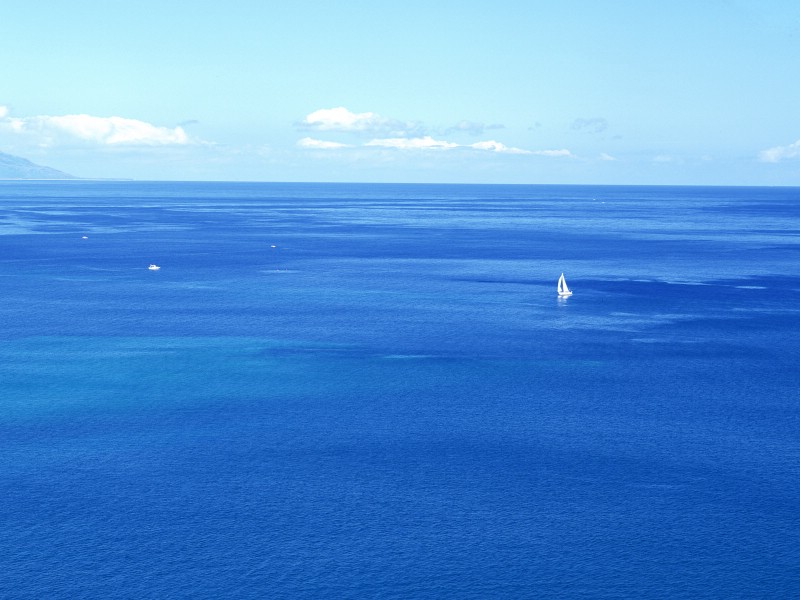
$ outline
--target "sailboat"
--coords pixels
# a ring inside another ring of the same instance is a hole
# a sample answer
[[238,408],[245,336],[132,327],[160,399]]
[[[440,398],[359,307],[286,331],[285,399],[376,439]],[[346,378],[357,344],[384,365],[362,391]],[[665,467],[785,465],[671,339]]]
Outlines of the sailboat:
[[558,296],[563,298],[571,296],[573,292],[569,290],[563,272],[558,279],[557,289],[558,291]]

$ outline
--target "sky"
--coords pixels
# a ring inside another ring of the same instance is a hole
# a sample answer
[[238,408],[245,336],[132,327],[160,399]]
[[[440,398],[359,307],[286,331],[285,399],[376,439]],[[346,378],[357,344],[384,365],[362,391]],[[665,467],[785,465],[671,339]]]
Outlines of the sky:
[[82,177],[178,180],[707,185],[800,185],[800,3],[795,0],[491,0],[349,0],[345,2],[298,0],[33,0],[0,3],[0,150]]

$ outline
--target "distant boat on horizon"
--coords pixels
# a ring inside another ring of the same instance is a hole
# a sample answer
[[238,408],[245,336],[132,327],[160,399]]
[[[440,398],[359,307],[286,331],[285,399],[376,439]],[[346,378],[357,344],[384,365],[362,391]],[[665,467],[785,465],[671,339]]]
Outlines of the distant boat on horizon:
[[568,287],[565,278],[564,274],[562,273],[558,280],[557,286],[558,296],[564,298],[571,296],[573,293]]
[[150,270],[154,270],[152,271],[159,270],[161,267],[155,264],[150,264],[148,268]]

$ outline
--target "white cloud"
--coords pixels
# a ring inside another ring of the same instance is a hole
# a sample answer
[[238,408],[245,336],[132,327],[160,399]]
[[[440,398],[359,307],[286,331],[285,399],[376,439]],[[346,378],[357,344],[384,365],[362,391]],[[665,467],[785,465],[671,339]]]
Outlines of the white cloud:
[[319,130],[328,131],[362,131],[380,129],[387,124],[388,120],[372,112],[354,113],[343,107],[328,109],[321,109],[311,113],[304,118],[304,124]]
[[344,107],[321,109],[307,115],[303,121],[296,125],[301,129],[311,129],[317,131],[332,131],[383,137],[397,137],[410,138],[423,136],[426,132],[422,124],[418,122],[409,122],[386,118],[373,112],[355,113]]
[[[574,158],[574,156],[568,149],[531,151],[509,146],[494,140],[490,140],[464,145],[449,141],[436,139],[431,136],[422,136],[420,137],[405,137],[375,138],[365,143],[364,147],[377,147],[411,151],[416,150],[448,150],[461,149],[485,151],[502,154],[533,155]],[[297,141],[298,146],[309,148],[338,149],[352,146],[335,142],[329,142],[307,137]]]
[[565,149],[558,149],[556,150],[544,150],[534,151],[531,153],[542,156],[555,157],[561,157],[574,158],[574,155],[569,150]]
[[374,139],[367,143],[366,146],[375,146],[402,149],[451,149],[459,147],[459,145],[451,142],[436,140],[429,136],[414,138],[396,138]]
[[599,159],[605,161],[615,161],[618,160],[614,157],[606,153],[601,153]]
[[454,126],[449,128],[444,132],[447,134],[454,133],[467,133],[471,135],[482,135],[487,130],[493,130],[504,129],[504,125],[500,124],[491,124],[487,125],[480,122],[474,122],[466,120],[462,120]]
[[[307,115],[299,127],[319,131],[346,133],[371,134],[372,139],[362,144],[366,147],[376,147],[403,150],[440,150],[467,149],[503,154],[534,155],[557,157],[575,157],[570,151],[564,149],[532,151],[508,146],[495,140],[480,141],[470,144],[463,144],[436,138],[426,133],[419,122],[404,122],[385,118],[373,112],[355,113],[344,107],[317,110]],[[455,127],[449,129],[444,133],[465,133],[478,134],[487,129],[502,129],[503,125],[486,125],[465,120],[458,123]],[[305,137],[297,142],[298,146],[305,148],[324,149],[337,149],[354,146],[338,142],[320,140],[310,137]]]
[[28,136],[41,146],[50,146],[78,141],[110,146],[143,146],[185,145],[194,142],[180,126],[173,128],[161,127],[139,120],[120,117],[98,117],[85,114],[55,116],[9,117],[7,107],[1,107],[0,112],[0,129],[16,134]]
[[320,140],[308,137],[298,140],[297,145],[304,148],[315,149],[336,149],[350,147],[346,144],[336,142]]
[[764,150],[759,153],[759,160],[763,162],[777,163],[782,160],[800,157],[800,140],[786,146],[779,146]]
[[497,141],[492,140],[488,141],[478,142],[470,145],[470,147],[477,149],[509,154],[531,154],[531,151],[521,149],[507,146]]
[[[414,121],[402,121],[383,117],[373,112],[355,113],[344,107],[317,110],[306,116],[299,127],[321,131],[362,134],[371,134],[372,139],[363,145],[370,147],[380,147],[407,150],[447,150],[459,148],[470,148],[478,150],[509,154],[533,154],[529,151],[507,146],[494,140],[482,141],[471,144],[463,144],[435,138],[427,130],[422,123]],[[504,125],[496,124],[486,125],[482,123],[462,120],[455,126],[444,131],[443,136],[451,133],[478,135],[489,129],[503,129]],[[331,149],[336,146],[326,146]]]

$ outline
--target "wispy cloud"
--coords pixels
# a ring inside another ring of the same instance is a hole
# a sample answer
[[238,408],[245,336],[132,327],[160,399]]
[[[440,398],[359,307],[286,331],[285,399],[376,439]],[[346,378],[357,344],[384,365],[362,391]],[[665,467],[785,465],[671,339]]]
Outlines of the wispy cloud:
[[614,161],[618,160],[614,157],[604,152],[599,155],[600,160],[607,161]]
[[571,126],[573,130],[586,132],[589,133],[601,133],[608,128],[608,122],[605,118],[599,117],[592,118],[579,118],[574,120]]
[[800,157],[800,139],[795,142],[785,146],[779,146],[764,150],[759,153],[759,160],[765,162],[776,163],[786,159],[796,158]]
[[[502,154],[527,155],[535,155],[551,157],[562,157],[573,158],[574,156],[569,150],[563,149],[534,151],[508,146],[495,140],[489,140],[465,144],[435,138],[429,135],[414,137],[398,137],[376,138],[363,143],[360,147],[393,149],[403,151],[449,151],[459,149],[472,150]],[[297,146],[307,149],[319,149],[332,150],[357,147],[349,144],[306,137],[297,141]]]
[[321,140],[308,137],[305,137],[298,141],[297,145],[303,148],[316,149],[337,149],[349,147],[349,145],[337,142]]
[[492,140],[488,141],[478,142],[470,145],[469,147],[481,150],[485,150],[499,153],[510,154],[531,154],[534,152],[513,147],[509,147],[499,142]]
[[455,133],[465,133],[476,136],[481,135],[488,130],[497,130],[506,128],[501,124],[491,124],[487,125],[483,123],[466,120],[462,120],[454,126],[448,128],[445,132],[446,134]]
[[419,136],[424,133],[421,123],[387,118],[373,112],[354,113],[343,106],[329,109],[321,109],[308,114],[301,123],[297,124],[302,129],[310,129],[316,131],[357,133],[374,135],[381,134],[390,136],[405,137]]
[[557,150],[531,151],[507,146],[499,142],[492,140],[478,142],[471,144],[464,145],[453,142],[435,139],[429,136],[414,138],[399,138],[375,139],[365,144],[366,146],[392,148],[403,150],[452,150],[461,148],[505,154],[535,154],[547,156],[572,156],[568,150]]
[[[472,150],[502,154],[533,155],[552,157],[575,157],[570,151],[565,149],[539,150],[534,151],[508,146],[496,140],[479,141],[471,144],[464,144],[435,137],[424,131],[423,126],[417,122],[407,122],[386,118],[374,112],[355,113],[344,107],[317,110],[307,115],[301,123],[297,124],[301,129],[312,129],[320,132],[354,134],[372,134],[372,139],[363,143],[361,147],[393,149],[403,151],[446,151],[458,149]],[[487,130],[504,129],[504,125],[494,124],[490,125],[466,120],[462,120],[453,127],[446,129],[445,134],[454,133],[467,133],[473,135],[479,135]],[[298,141],[297,145],[302,148],[332,150],[355,147],[349,144],[306,137]]]
[[428,136],[415,138],[396,138],[374,139],[364,144],[367,146],[375,146],[400,149],[452,149],[460,146],[456,143],[438,140]]
[[575,156],[572,152],[566,149],[556,149],[552,150],[540,150],[530,152],[533,154],[542,156],[555,157],[574,158]]
[[0,107],[0,131],[29,137],[38,145],[47,147],[67,143],[81,142],[107,146],[150,146],[185,145],[195,142],[180,126],[172,128],[158,126],[139,120],[114,116],[110,117],[100,117],[83,114],[54,116],[10,117],[8,107]]
[[378,129],[385,125],[387,120],[372,112],[354,113],[343,107],[327,109],[321,109],[308,114],[302,123],[307,126],[322,131],[366,131]]

